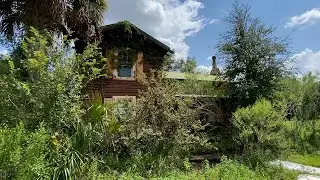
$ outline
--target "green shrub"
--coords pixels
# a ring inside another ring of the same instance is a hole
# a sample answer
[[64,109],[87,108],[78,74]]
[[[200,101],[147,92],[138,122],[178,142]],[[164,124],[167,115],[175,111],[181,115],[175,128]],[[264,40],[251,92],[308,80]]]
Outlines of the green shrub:
[[22,124],[21,124],[15,128],[10,129],[8,128],[0,128],[0,171],[1,175],[6,176],[0,178],[7,179],[50,179],[50,172],[51,170],[47,161],[46,160],[46,156],[48,152],[47,146],[49,141],[49,134],[42,128],[32,133],[26,132]]
[[[32,27],[29,36],[25,37],[12,56],[1,62],[1,67],[5,67],[0,73],[0,125],[8,127],[10,130],[4,129],[4,133],[8,133],[12,131],[22,122],[24,129],[20,131],[25,136],[21,140],[17,137],[15,141],[3,141],[2,145],[6,147],[14,147],[12,151],[3,151],[3,153],[10,153],[15,159],[7,160],[7,154],[0,155],[4,162],[8,161],[8,169],[9,173],[22,179],[35,179],[35,174],[42,177],[43,173],[50,178],[57,179],[73,177],[77,174],[86,175],[87,170],[95,156],[100,149],[95,147],[104,147],[103,143],[99,138],[98,133],[94,133],[98,127],[90,128],[90,124],[84,116],[85,110],[83,103],[82,90],[87,81],[100,74],[101,70],[96,62],[104,62],[98,48],[94,45],[89,45],[81,55],[70,53],[72,48],[63,44],[54,43],[50,35],[42,35]],[[45,151],[46,161],[40,161],[43,155],[43,150],[40,145],[45,141],[39,134],[31,134],[37,130],[40,124],[47,134],[54,134],[52,141],[53,147],[49,146]],[[50,172],[40,169],[47,166],[50,166]],[[21,147],[24,151],[19,153]],[[103,133],[103,128],[98,131]],[[20,164],[24,166],[16,166]]]
[[171,171],[171,172],[161,176],[153,178],[153,179],[158,180],[170,180],[174,179],[179,180],[189,180],[198,179],[196,180],[215,179],[225,180],[234,179],[248,180],[255,179],[260,179],[259,174],[254,171],[251,170],[247,167],[238,163],[238,162],[228,159],[224,158],[222,162],[216,166],[215,167],[207,168],[202,171],[198,171],[196,170],[186,173],[187,172],[175,171]]
[[[191,151],[207,145],[205,136],[200,131],[204,127],[201,123],[197,110],[190,108],[190,101],[177,98],[174,96],[176,92],[175,86],[168,86],[162,82],[154,80],[146,92],[141,93],[140,97],[136,105],[123,102],[118,102],[103,104],[101,97],[97,96],[91,103],[81,121],[76,123],[72,126],[75,131],[70,137],[63,137],[63,133],[56,137],[60,137],[59,147],[52,159],[58,159],[54,165],[58,167],[58,176],[68,177],[72,175],[81,173],[85,175],[86,166],[95,160],[99,160],[97,167],[97,171],[112,171],[136,173],[148,177],[153,174],[168,170],[171,168],[183,168],[183,159],[188,156]],[[68,165],[71,163],[84,168],[70,170]],[[121,115],[116,109],[121,105]],[[70,174],[64,174],[66,168]],[[73,151],[74,155],[67,155]],[[74,163],[70,162],[74,158]]]
[[232,160],[227,159],[223,159],[222,162],[213,168],[205,171],[204,175],[206,178],[207,179],[222,179],[220,180],[226,179],[224,180],[231,179],[259,179],[257,174],[253,171],[251,170],[247,167]]
[[291,143],[289,147],[290,147],[291,151],[297,151],[300,153],[314,153],[314,152],[319,150],[320,146],[320,121],[318,120],[301,121],[297,120],[293,120],[291,121],[287,121],[284,123],[284,127],[286,132],[286,139],[292,140],[291,141]]
[[302,153],[311,153],[314,151],[319,149],[320,139],[319,113],[320,107],[319,101],[320,93],[320,88],[318,80],[320,76],[310,73],[299,79],[295,77],[283,79],[280,84],[279,89],[275,94],[274,92],[273,101],[278,107],[282,107],[287,109],[287,117],[289,117],[290,121],[285,123],[284,125],[286,132],[286,139],[292,140],[291,141],[290,149],[291,148]]
[[219,164],[217,166],[205,169],[202,171],[196,170],[189,172],[185,172],[174,170],[167,174],[152,178],[156,180],[190,180],[197,179],[201,180],[214,179],[227,180],[231,179],[248,180],[266,180],[270,179],[271,180],[276,179],[291,180],[295,180],[300,173],[295,171],[291,171],[280,167],[275,167],[267,166],[263,167],[259,166],[253,170],[246,166],[235,161],[230,159],[224,158],[222,162]]
[[82,97],[81,95],[82,89],[87,82],[102,71],[95,67],[98,66],[96,62],[101,59],[101,53],[97,47],[91,44],[87,47],[82,55],[78,55],[70,53],[72,49],[65,44],[54,44],[51,35],[42,35],[32,27],[28,37],[25,37],[13,55],[1,64],[5,63],[8,70],[4,72],[0,71],[0,124],[11,127],[15,127],[22,120],[26,129],[32,130],[37,128],[41,124],[52,132],[59,132],[63,131],[70,133],[73,129],[71,128],[75,122],[78,122],[82,115]]
[[19,164],[22,158],[23,150],[22,143],[24,139],[24,131],[23,126],[20,126],[14,129],[9,129],[5,128],[1,129],[0,134],[1,141],[0,142],[0,156],[1,160],[0,161],[1,173],[7,177],[8,178],[12,178],[16,176],[19,166]]
[[294,117],[301,121],[306,121],[318,119],[320,114],[319,115],[320,105],[319,101],[320,95],[320,88],[318,80],[318,75],[310,73],[306,75],[301,79],[295,77],[283,79],[279,85],[279,90],[274,93],[273,97],[273,101],[279,105],[277,106],[282,106],[286,108],[289,116]]
[[207,144],[205,136],[200,132],[204,127],[200,119],[199,112],[196,108],[192,107],[192,101],[187,98],[183,99],[175,96],[179,92],[176,86],[172,84],[164,82],[161,78],[150,78],[148,82],[149,86],[147,90],[141,93],[130,122],[125,125],[130,135],[130,148],[134,154],[147,155],[147,154],[155,158],[151,161],[147,160],[144,165],[146,167],[152,167],[154,162],[152,162],[156,159],[162,159],[164,162],[171,158],[172,162],[167,165],[163,164],[163,168],[171,165],[175,166],[175,163],[182,165],[183,159],[190,154],[189,153],[197,148],[206,146]]
[[257,101],[254,105],[244,108],[238,109],[233,115],[232,121],[236,130],[235,138],[238,143],[243,147],[243,152],[250,152],[261,149],[267,149],[272,151],[276,151],[280,149],[285,143],[283,142],[284,136],[282,125],[284,118],[284,113],[275,110],[272,105],[271,102],[263,99]]

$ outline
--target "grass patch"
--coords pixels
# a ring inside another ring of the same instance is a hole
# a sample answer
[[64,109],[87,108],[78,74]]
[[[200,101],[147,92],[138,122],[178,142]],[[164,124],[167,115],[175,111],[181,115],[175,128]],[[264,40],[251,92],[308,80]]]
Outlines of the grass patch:
[[143,177],[138,174],[127,173],[119,174],[106,174],[98,176],[99,177],[95,179],[126,180],[141,180],[145,179],[156,180],[204,180],[211,179],[228,180],[232,179],[239,180],[271,180],[275,179],[290,180],[296,180],[301,173],[296,171],[288,170],[281,167],[269,166],[262,166],[258,167],[254,170],[239,162],[227,159],[221,163],[213,167],[207,167],[201,170],[195,170],[183,171],[176,169],[174,169],[166,173],[154,175],[150,177]]
[[320,167],[320,155],[314,154],[292,154],[288,155],[285,159],[285,160],[292,162],[301,164],[310,166],[319,167]]

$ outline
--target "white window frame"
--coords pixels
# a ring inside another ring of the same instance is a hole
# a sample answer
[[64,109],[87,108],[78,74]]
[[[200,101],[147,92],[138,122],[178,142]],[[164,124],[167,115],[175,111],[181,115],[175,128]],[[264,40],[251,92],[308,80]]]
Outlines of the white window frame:
[[113,74],[112,72],[113,76],[114,77],[117,79],[123,79],[130,80],[134,80],[135,78],[136,65],[134,64],[131,69],[131,77],[119,77],[118,74],[118,69],[113,69]]
[[[135,75],[136,71],[136,62],[135,62],[132,67],[131,70],[131,77],[119,77],[118,74],[119,74],[118,71],[118,67],[115,69],[113,69],[112,74],[115,79],[131,80],[135,80],[136,79]],[[118,56],[119,53],[117,49],[114,54],[116,56]]]

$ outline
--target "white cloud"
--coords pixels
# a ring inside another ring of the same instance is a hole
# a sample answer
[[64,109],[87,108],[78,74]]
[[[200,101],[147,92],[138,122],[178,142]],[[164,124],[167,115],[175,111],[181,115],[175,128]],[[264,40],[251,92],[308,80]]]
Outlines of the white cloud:
[[106,15],[107,24],[124,20],[128,20],[167,45],[176,52],[176,58],[187,58],[189,51],[189,47],[185,41],[186,37],[194,35],[202,29],[207,23],[206,19],[200,15],[200,10],[205,7],[202,3],[196,0],[186,0],[182,2],[179,0],[109,0],[108,2],[110,10]]
[[[195,71],[200,73],[203,74],[210,74],[211,70],[212,70],[212,66],[209,66],[201,65],[197,67],[196,67]],[[220,65],[217,65],[218,69],[219,67],[220,72],[224,72],[224,66]]]
[[202,66],[198,66],[195,71],[200,73],[203,74],[210,74],[211,70],[212,70],[212,66],[206,66],[200,65]]
[[310,10],[303,13],[303,14],[292,17],[291,17],[289,22],[287,22],[286,27],[293,27],[308,24],[313,24],[317,22],[318,20],[320,23],[320,8],[315,8]]
[[0,49],[0,55],[7,55],[8,54],[8,50],[6,49]]
[[209,22],[209,24],[215,24],[219,22],[219,20],[217,19],[211,19]]
[[212,56],[208,56],[206,59],[207,61],[211,61],[212,60]]
[[294,54],[291,58],[296,62],[294,66],[299,72],[299,73],[304,74],[310,72],[310,71],[315,73],[320,72],[320,51],[315,52],[312,50],[308,48],[301,52],[302,53]]

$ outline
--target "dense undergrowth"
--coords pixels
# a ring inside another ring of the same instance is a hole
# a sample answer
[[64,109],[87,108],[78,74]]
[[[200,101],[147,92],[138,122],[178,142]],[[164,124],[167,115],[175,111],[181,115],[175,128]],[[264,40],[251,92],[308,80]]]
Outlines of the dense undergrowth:
[[2,127],[0,132],[0,169],[4,179],[91,179],[94,174],[100,174],[117,172],[121,173],[130,172],[146,177],[176,168],[183,168],[183,160],[198,149],[211,147],[203,130],[206,125],[202,123],[198,114],[197,108],[190,108],[191,102],[186,99],[175,98],[178,88],[158,78],[145,79],[144,83],[149,88],[140,95],[139,102],[135,105],[128,102],[103,103],[101,97],[97,96],[90,100],[83,90],[88,81],[103,74],[102,67],[98,64],[104,60],[97,46],[89,45],[82,55],[74,55],[67,45],[57,47],[50,37],[41,35],[34,29],[29,33],[33,36],[26,37],[14,53],[20,53],[5,58],[0,62],[2,66],[0,76],[1,91],[0,96],[0,123]]
[[[254,104],[239,108],[225,116],[218,116],[215,100],[197,100],[175,95],[194,91],[211,97],[220,98],[223,91],[219,91],[219,96],[213,96],[208,83],[198,83],[193,78],[185,84],[191,83],[190,89],[184,90],[186,86],[164,80],[156,75],[141,81],[149,88],[141,93],[136,104],[124,101],[105,104],[99,96],[89,99],[84,90],[90,80],[103,75],[105,61],[96,45],[88,45],[83,54],[74,54],[68,45],[57,45],[51,37],[42,35],[33,29],[14,50],[10,56],[2,57],[0,64],[0,169],[1,179],[169,179],[295,179],[298,173],[275,167],[270,167],[267,162],[289,152],[310,154],[319,151],[320,145],[319,110],[319,84],[316,76],[310,74],[301,79],[294,77],[286,77],[280,83],[277,91],[270,97],[259,98]],[[194,170],[188,159],[193,153],[213,151],[229,157],[223,158],[221,163],[214,167],[205,162],[202,170]],[[208,121],[203,114],[213,114],[215,118]]]

